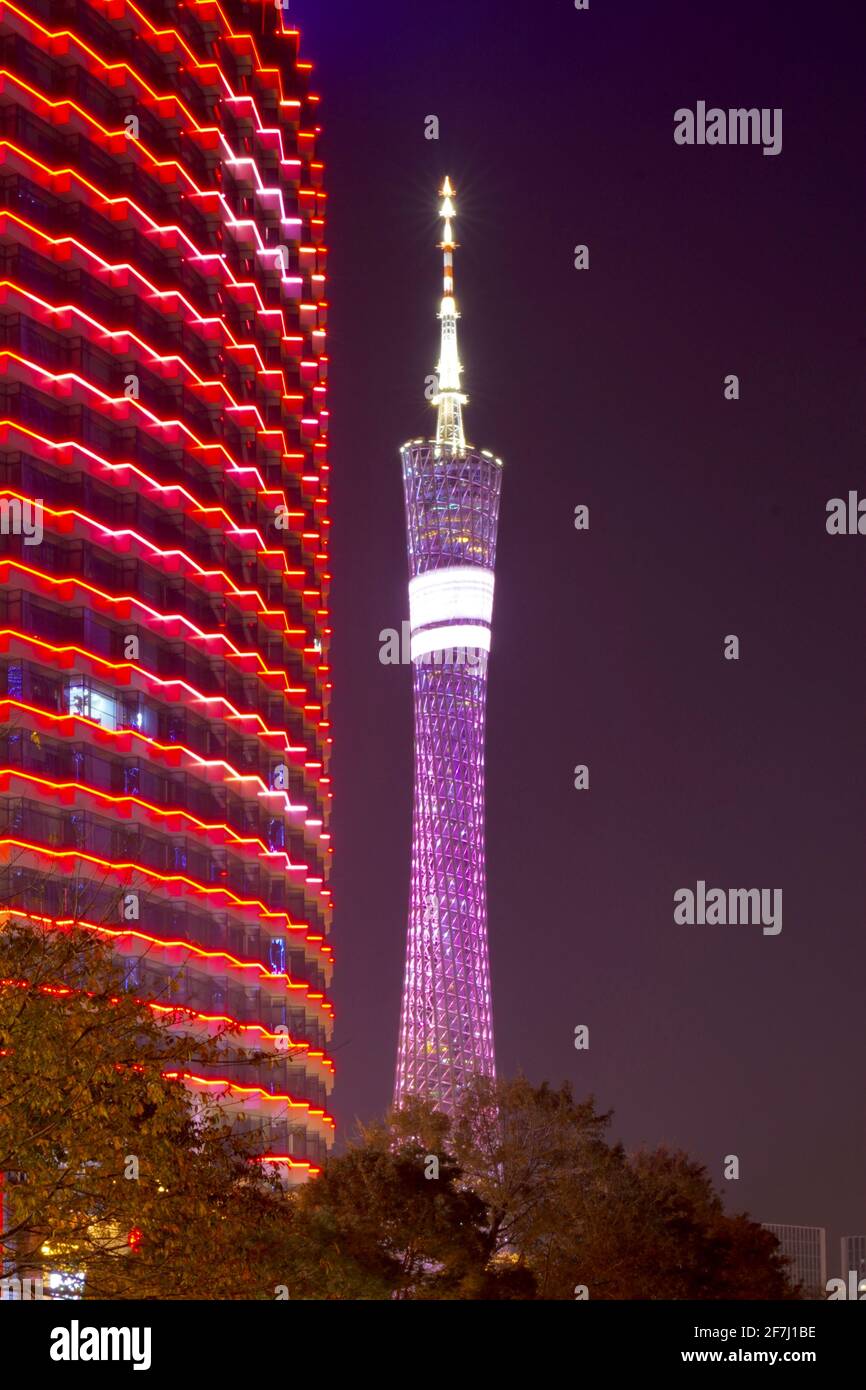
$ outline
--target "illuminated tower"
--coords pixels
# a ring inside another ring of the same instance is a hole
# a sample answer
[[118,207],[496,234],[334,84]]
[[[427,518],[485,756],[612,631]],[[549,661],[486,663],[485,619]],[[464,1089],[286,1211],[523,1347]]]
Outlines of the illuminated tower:
[[319,1166],[332,1140],[330,948],[328,507],[323,166],[317,156],[318,100],[283,11],[262,0],[13,0],[0,13],[3,59],[0,212],[0,901],[6,910],[56,924],[78,920],[111,940],[132,989],[158,1012],[184,1008],[186,1029],[205,1035],[233,1024],[232,1054],[186,1079],[194,1092],[227,1094],[240,1126],[296,1178]]
[[410,618],[415,730],[413,834],[409,921],[394,1104],[416,1094],[450,1112],[461,1089],[475,1076],[495,1077],[495,1064],[487,928],[484,820],[484,747],[488,659],[493,601],[496,538],[502,471],[501,460],[466,444],[463,427],[461,379],[453,273],[455,193],[447,177],[442,190],[444,284],[440,309],[441,345],[437,374],[437,424],[435,441],[414,440],[401,450],[408,537]]

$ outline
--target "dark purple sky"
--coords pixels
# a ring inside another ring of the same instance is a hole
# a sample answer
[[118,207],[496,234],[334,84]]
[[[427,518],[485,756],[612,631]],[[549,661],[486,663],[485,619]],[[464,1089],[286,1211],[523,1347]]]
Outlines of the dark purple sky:
[[[505,457],[487,750],[490,928],[499,1068],[595,1092],[624,1141],[684,1145],[720,1179],[724,1154],[741,1158],[729,1201],[764,1220],[829,1226],[831,1274],[838,1261],[838,1234],[866,1230],[864,851],[864,537],[828,537],[825,502],[866,484],[863,18],[854,4],[595,0],[586,14],[556,2],[291,0],[322,90],[331,205],[335,623],[335,875],[340,1125],[380,1112],[391,1099],[409,883],[412,746],[410,670],[380,665],[378,632],[408,616],[399,444],[432,428],[422,385],[436,358],[436,186],[447,171],[459,190],[457,280],[471,441]],[[673,111],[697,103],[784,108],[782,154],[765,158],[759,148],[677,148]],[[773,939],[754,926],[675,926],[672,894],[702,878],[711,886],[783,888],[784,930]],[[573,791],[574,764],[589,763],[591,790]],[[573,531],[576,504],[591,506],[591,531]],[[590,245],[590,271],[573,270],[574,244]],[[740,636],[740,662],[722,660],[723,637]],[[740,375],[741,400],[723,400],[723,377]],[[590,1051],[573,1050],[574,1026],[590,1025]],[[424,140],[426,115],[440,117],[440,141]]]

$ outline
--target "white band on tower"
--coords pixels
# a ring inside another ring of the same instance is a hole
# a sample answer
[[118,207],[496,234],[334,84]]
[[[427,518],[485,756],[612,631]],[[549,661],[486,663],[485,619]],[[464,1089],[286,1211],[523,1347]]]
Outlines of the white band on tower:
[[425,572],[409,581],[410,627],[413,634],[419,629],[460,619],[491,624],[494,590],[494,572],[479,566],[458,565]]
[[489,653],[491,634],[489,627],[469,624],[452,624],[422,630],[411,635],[410,642],[410,657],[413,661],[432,652],[456,649],[465,649]]

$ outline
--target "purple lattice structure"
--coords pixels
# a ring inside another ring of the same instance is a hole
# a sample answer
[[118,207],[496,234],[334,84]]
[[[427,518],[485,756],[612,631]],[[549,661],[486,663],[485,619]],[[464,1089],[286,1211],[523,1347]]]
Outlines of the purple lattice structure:
[[495,1077],[495,1063],[487,927],[485,848],[484,748],[488,659],[502,462],[486,453],[417,441],[402,449],[410,576],[410,615],[415,723],[415,769],[410,910],[394,1105],[401,1106],[410,1095],[419,1095],[449,1113],[461,1089],[476,1076]]

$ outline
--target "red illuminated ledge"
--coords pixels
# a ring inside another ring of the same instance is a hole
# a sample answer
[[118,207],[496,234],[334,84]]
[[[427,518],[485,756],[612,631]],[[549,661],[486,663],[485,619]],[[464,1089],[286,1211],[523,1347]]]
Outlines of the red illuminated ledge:
[[184,1005],[161,1005],[151,1001],[143,1001],[151,1011],[161,1014],[188,1016],[193,1022],[221,1027],[227,1025],[229,1033],[257,1034],[263,1041],[278,1043],[277,1053],[290,1058],[293,1053],[304,1053],[303,1062],[314,1061],[333,1075],[335,1069],[333,1059],[319,1049],[313,1048],[309,1042],[293,1039],[287,1034],[275,1034],[259,1023],[244,1023],[225,1015],[208,1015]]
[[[75,670],[77,674],[83,674],[80,663],[83,659],[97,675],[122,687],[132,689],[132,673],[142,678],[145,689],[155,691],[158,697],[170,702],[181,698],[199,713],[205,708],[209,717],[234,724],[250,734],[257,736],[273,750],[285,754],[297,761],[303,756],[311,767],[321,767],[321,760],[309,760],[309,750],[303,745],[291,745],[287,730],[269,730],[258,713],[238,711],[224,696],[207,696],[185,681],[176,678],[165,681],[132,662],[112,662],[73,645],[59,647],[13,629],[0,629],[0,655],[9,652],[11,640],[47,653],[61,669]],[[317,781],[321,784],[331,779],[319,777]]]
[[175,822],[165,827],[170,833],[187,828],[210,843],[230,845],[252,851],[252,856],[257,862],[282,860],[284,873],[309,875],[309,865],[292,863],[286,851],[272,851],[258,838],[241,836],[225,823],[213,824],[201,821],[184,810],[160,807],[132,795],[113,795],[82,782],[60,782],[16,768],[0,766],[0,794],[14,795],[13,780],[18,780],[37,786],[54,795],[61,804],[72,804],[81,795],[112,806],[116,815],[123,820],[132,820],[132,807],[140,808],[147,814],[141,820],[150,820],[158,824],[164,821]]
[[[0,699],[0,727],[10,722],[11,710],[17,710],[31,717],[31,722],[45,731],[67,737],[75,737],[78,732],[85,733],[96,743],[114,743],[120,752],[130,752],[135,744],[141,744],[149,759],[156,766],[166,766],[173,769],[192,767],[191,771],[200,771],[202,781],[209,784],[214,780],[207,775],[214,770],[221,773],[220,784],[252,792],[251,801],[263,793],[273,798],[283,797],[282,813],[289,817],[302,816],[308,819],[310,808],[306,805],[292,805],[287,793],[273,792],[257,774],[241,773],[226,761],[219,759],[205,760],[181,744],[162,744],[133,728],[111,730],[82,715],[70,713],[57,714],[6,696]],[[320,829],[321,821],[313,825],[306,820],[295,828],[302,830],[306,837],[318,840],[330,840],[330,834]]]
[[[320,590],[304,590],[307,570],[288,568],[289,557],[285,550],[269,548],[260,532],[254,527],[239,527],[233,517],[220,506],[207,506],[200,502],[181,484],[161,484],[130,462],[112,462],[75,440],[54,441],[29,428],[19,420],[0,418],[0,443],[10,448],[35,448],[50,457],[52,465],[68,469],[78,467],[121,490],[132,488],[167,510],[176,510],[178,505],[205,530],[222,529],[226,538],[241,549],[253,550],[267,567],[280,571],[291,586],[309,595],[319,595]],[[330,574],[325,573],[322,580],[330,580]],[[263,485],[260,496],[268,492]]]
[[[141,622],[143,626],[168,640],[184,637],[197,650],[211,656],[217,654],[246,674],[254,674],[270,689],[275,689],[297,704],[309,698],[310,693],[305,686],[292,686],[285,671],[280,668],[269,668],[260,652],[254,649],[241,650],[222,632],[205,632],[182,614],[162,614],[133,595],[112,595],[77,576],[55,577],[17,559],[0,559],[0,585],[9,585],[11,571],[17,571],[36,580],[33,589],[61,602],[75,604],[77,590],[93,597],[93,611],[122,610],[117,614],[110,614],[119,622]],[[321,707],[305,702],[302,707],[306,710]]]
[[[69,56],[70,47],[76,48],[106,74],[108,86],[122,85],[126,77],[136,83],[156,103],[166,107],[160,114],[169,115],[179,109],[193,125],[194,119],[177,93],[158,94],[129,63],[110,63],[71,30],[50,30],[10,2],[3,6],[11,27],[21,32],[34,28],[41,37],[35,39],[37,46],[44,47],[50,52]],[[134,17],[138,22],[138,32],[148,43],[152,42],[158,50],[165,52],[165,35],[172,36],[183,54],[185,68],[202,89],[210,90],[215,86],[226,100],[241,99],[249,103],[261,125],[257,107],[252,94],[237,99],[217,62],[212,59],[199,59],[175,30],[158,31],[140,10],[131,4],[121,7],[125,18]],[[300,114],[302,99],[285,95],[280,69],[264,66],[258,54],[254,39],[250,39],[253,56],[252,69],[258,77],[279,91],[279,109]],[[305,75],[313,65],[301,62],[296,57],[298,30],[281,30],[285,36],[292,39],[293,71]],[[231,36],[230,22],[222,10],[214,6],[223,22],[222,33]],[[94,8],[102,8],[108,13],[119,11],[116,4],[103,4]],[[304,100],[315,105],[320,98],[305,92]],[[196,8],[203,8],[196,0]]]
[[[169,896],[183,896],[187,894],[209,898],[215,908],[250,909],[253,919],[281,924],[279,929],[288,932],[302,932],[306,940],[313,944],[322,941],[322,937],[312,933],[307,925],[293,923],[286,912],[273,911],[258,899],[242,899],[225,887],[206,887],[182,875],[161,875],[132,861],[115,862],[103,859],[81,850],[56,850],[44,845],[8,836],[0,838],[0,852],[8,846],[64,864],[65,872],[73,872],[77,863],[91,863],[108,875],[116,875],[124,886],[129,887],[135,875],[145,883],[154,883]],[[265,973],[264,968],[257,963],[248,963]],[[323,944],[320,950],[324,952],[330,949]]]
[[289,1109],[306,1111],[309,1117],[316,1119],[331,1129],[335,1128],[335,1121],[324,1109],[315,1106],[310,1102],[297,1100],[287,1094],[277,1094],[269,1092],[260,1087],[246,1087],[237,1085],[227,1078],[208,1078],[184,1071],[162,1073],[166,1079],[175,1080],[210,1090],[221,1088],[226,1096],[246,1096],[255,1097],[257,1105],[264,1104],[286,1105]]
[[[280,1053],[284,1048],[287,1059],[291,1053],[305,1052],[303,1060],[316,1062],[330,1072],[334,1071],[334,1062],[320,1050],[312,1048],[309,1042],[292,1040],[287,1034],[272,1033],[259,1023],[245,1024],[224,1015],[207,1015],[185,1005],[161,1005],[153,1001],[137,998],[135,1002],[160,1015],[169,1015],[175,1025],[186,1019],[207,1024],[230,1025],[229,1033],[256,1033],[264,1040],[280,1043]],[[26,913],[13,908],[4,910],[0,918],[16,917],[26,921],[36,922],[62,930],[72,924],[58,919]],[[39,993],[51,996],[64,997],[76,995],[82,992],[66,985],[58,986],[39,984],[36,988]],[[31,988],[30,982],[24,979],[0,978],[0,987]]]
[[49,925],[61,931],[76,927],[110,938],[116,943],[126,938],[137,941],[143,941],[162,950],[178,949],[186,955],[191,955],[199,959],[222,961],[239,970],[254,970],[261,981],[269,983],[278,983],[287,994],[291,991],[303,991],[305,998],[296,1000],[298,1004],[313,1004],[316,1013],[326,1014],[324,1022],[329,1023],[333,1020],[333,1006],[319,991],[313,991],[308,983],[292,981],[288,975],[271,973],[259,962],[242,961],[226,952],[208,951],[184,941],[167,942],[142,932],[128,929],[114,929],[79,918],[73,919],[54,918],[28,913],[16,908],[5,908],[4,914]]
[[[76,331],[85,340],[103,348],[107,345],[118,358],[125,359],[134,355],[163,380],[170,383],[182,377],[186,379],[188,388],[206,404],[219,404],[221,400],[229,413],[254,410],[261,429],[271,431],[271,427],[265,425],[254,402],[238,402],[222,378],[202,378],[182,354],[163,354],[130,329],[110,329],[74,303],[56,305],[39,297],[29,289],[12,280],[0,282],[0,303],[29,314],[47,326],[58,324],[60,330]],[[300,361],[300,376],[309,393],[316,396],[320,414],[324,407],[325,384],[321,377],[327,359],[314,356],[311,362]],[[255,367],[257,381],[268,384],[271,378],[276,378],[269,394],[274,401],[287,400],[302,402],[304,397],[289,393],[283,367],[266,369]]]

